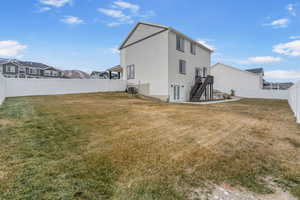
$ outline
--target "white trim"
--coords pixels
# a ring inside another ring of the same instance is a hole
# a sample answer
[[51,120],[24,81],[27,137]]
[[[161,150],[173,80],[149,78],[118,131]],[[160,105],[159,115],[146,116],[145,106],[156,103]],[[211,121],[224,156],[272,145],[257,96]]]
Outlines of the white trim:
[[170,31],[174,32],[174,33],[179,35],[183,37],[191,42],[193,42],[198,46],[203,49],[208,51],[212,53],[213,52],[214,52],[213,50],[209,48],[197,41],[192,39],[184,34],[174,29],[174,28],[162,25],[153,24],[145,22],[138,22],[131,31],[126,37],[124,41],[123,41],[119,47],[119,50],[123,48],[123,47],[130,37],[140,24],[151,26],[154,26],[169,30]]

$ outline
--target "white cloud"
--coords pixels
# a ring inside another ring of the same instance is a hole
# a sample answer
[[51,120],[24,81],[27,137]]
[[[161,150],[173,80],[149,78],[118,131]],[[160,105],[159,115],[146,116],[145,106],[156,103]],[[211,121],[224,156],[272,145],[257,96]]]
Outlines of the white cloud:
[[45,12],[51,10],[51,8],[49,7],[43,7],[39,9],[38,12],[43,13],[41,12]]
[[108,25],[107,26],[111,27],[115,27],[120,25],[124,23],[118,22],[110,22],[106,24]]
[[286,7],[286,8],[288,11],[292,16],[296,16],[297,15],[295,10],[296,4],[288,4]]
[[134,14],[135,13],[139,11],[140,7],[139,5],[134,4],[120,0],[116,1],[115,2],[114,0],[113,5],[114,8],[127,9],[131,10]]
[[114,48],[109,48],[109,51],[113,54],[119,54],[119,50],[118,47],[112,47]]
[[207,43],[215,40],[207,39],[198,39],[197,42],[201,43],[203,45],[212,50],[213,50],[217,49],[212,45],[211,45]]
[[72,0],[40,0],[40,3],[46,5],[56,7],[61,7],[67,4],[71,4],[72,2]]
[[300,39],[300,35],[296,36],[290,36],[289,39]]
[[256,57],[251,57],[246,60],[249,61],[251,63],[271,63],[280,62],[282,59],[278,57],[267,56],[263,56],[259,57],[260,56]]
[[25,45],[20,44],[18,41],[6,40],[8,41],[0,41],[0,56],[9,57],[18,56],[22,50],[26,49],[28,47]]
[[98,8],[98,11],[105,15],[110,16],[108,17],[114,18],[114,20],[106,23],[107,26],[112,27],[117,26],[123,24],[130,24],[134,23],[135,19],[142,18],[149,18],[155,16],[156,14],[155,12],[151,10],[143,12],[140,12],[140,6],[136,4],[134,4],[121,0],[115,0],[111,6],[112,8],[107,9],[105,8]]
[[140,17],[145,18],[150,18],[156,16],[156,15],[155,11],[151,10],[147,11],[145,13],[139,14]]
[[73,16],[65,16],[61,21],[68,24],[83,24],[84,22],[83,20],[77,17]]
[[262,24],[265,26],[272,26],[274,28],[286,28],[288,26],[289,20],[288,18],[283,18],[275,20],[270,23],[266,24]]
[[278,57],[266,56],[259,56],[255,57],[250,57],[244,60],[230,59],[229,61],[240,64],[262,64],[273,63],[282,61],[282,59]]
[[294,71],[290,70],[292,71],[284,70],[274,70],[270,71],[267,71],[265,72],[265,76],[266,78],[275,79],[287,80],[296,79],[300,79],[300,71]]
[[131,19],[131,17],[126,15],[121,11],[119,10],[109,9],[99,8],[98,11],[108,16],[118,19],[122,21],[125,21]]
[[123,24],[131,24],[135,21],[133,21],[131,16],[127,15],[124,14],[121,10],[109,9],[99,8],[98,11],[106,15],[115,19],[117,20],[112,22],[107,23],[107,26],[112,27],[117,26]]
[[284,43],[283,43],[273,46],[273,52],[279,53],[280,54],[292,56],[300,56],[300,40],[293,40],[295,41]]

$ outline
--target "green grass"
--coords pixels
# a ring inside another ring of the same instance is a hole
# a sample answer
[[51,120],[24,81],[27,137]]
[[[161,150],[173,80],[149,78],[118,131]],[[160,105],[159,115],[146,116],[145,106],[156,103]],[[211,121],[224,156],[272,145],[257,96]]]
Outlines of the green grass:
[[207,105],[181,105],[150,101],[121,93],[105,93],[101,94],[65,95],[36,97],[8,98],[0,108],[0,199],[104,199],[121,200],[125,199],[148,200],[158,199],[175,200],[187,199],[194,189],[205,187],[209,184],[218,184],[227,183],[233,186],[241,186],[256,193],[268,194],[273,192],[263,178],[271,176],[279,186],[287,190],[300,199],[299,159],[289,156],[300,153],[299,143],[300,127],[295,124],[293,117],[285,101],[245,100],[231,103]]

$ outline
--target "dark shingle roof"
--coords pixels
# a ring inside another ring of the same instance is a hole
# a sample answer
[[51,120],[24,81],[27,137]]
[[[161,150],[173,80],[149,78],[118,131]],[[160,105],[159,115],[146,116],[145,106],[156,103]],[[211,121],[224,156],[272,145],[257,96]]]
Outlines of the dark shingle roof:
[[264,72],[263,68],[254,68],[252,69],[246,69],[246,71],[257,74],[264,74]]
[[52,67],[50,66],[42,63],[34,62],[26,61],[22,61],[14,59],[10,59],[0,58],[0,64],[14,63],[20,66],[26,66],[30,67],[44,69]]
[[21,66],[25,66],[44,69],[51,67],[50,66],[40,63],[35,62],[23,61],[18,61],[18,62]]
[[4,64],[9,63],[9,60],[4,59],[0,59],[0,63],[1,65]]

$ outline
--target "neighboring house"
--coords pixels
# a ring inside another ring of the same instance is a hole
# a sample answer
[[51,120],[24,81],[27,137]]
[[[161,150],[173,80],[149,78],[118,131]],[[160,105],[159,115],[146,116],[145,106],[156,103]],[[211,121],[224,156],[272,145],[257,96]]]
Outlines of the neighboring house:
[[109,73],[105,71],[103,72],[98,71],[94,71],[90,74],[90,78],[93,79],[109,79]]
[[268,98],[283,99],[287,99],[288,92],[286,89],[278,90],[280,89],[275,90],[266,88],[266,81],[262,78],[264,78],[264,72],[262,68],[250,69],[244,70],[234,67],[220,63],[217,63],[211,67],[211,73],[214,77],[214,88],[222,92],[229,93],[234,92],[236,96],[251,98]]
[[262,68],[255,68],[251,69],[248,69],[244,70],[255,74],[259,76],[260,78],[260,83],[259,83],[261,88],[263,88],[264,80],[263,81],[264,73],[264,69]]
[[231,93],[231,90],[235,90],[238,94],[236,95],[239,95],[239,91],[247,90],[249,89],[253,90],[257,90],[262,89],[262,82],[263,80],[261,75],[256,73],[251,72],[248,70],[243,70],[227,65],[221,63],[217,63],[211,67],[211,72],[215,79],[214,85],[216,89],[226,93]]
[[291,82],[281,82],[283,83],[272,82],[264,81],[263,89],[264,87],[264,89],[283,90],[287,90],[295,84]]
[[63,70],[64,76],[64,78],[73,79],[89,79],[90,77],[90,75],[85,72],[78,70],[65,70],[64,72]]
[[99,72],[101,71],[93,71],[90,76],[93,79],[121,79],[122,75],[122,71],[123,71],[120,65],[119,65],[112,67],[108,69],[105,71]]
[[3,75],[4,77],[11,78],[60,78],[64,77],[62,71],[53,67],[45,65],[41,63],[31,62],[26,62],[17,60],[1,59],[0,62],[0,71]]
[[133,29],[126,38],[119,48],[120,54],[122,73],[123,79],[128,80],[128,85],[138,88],[139,93],[148,96],[158,98],[162,100],[174,102],[179,101],[201,100],[213,97],[212,92],[213,77],[209,76],[210,72],[211,58],[212,50],[171,27],[140,22]]

